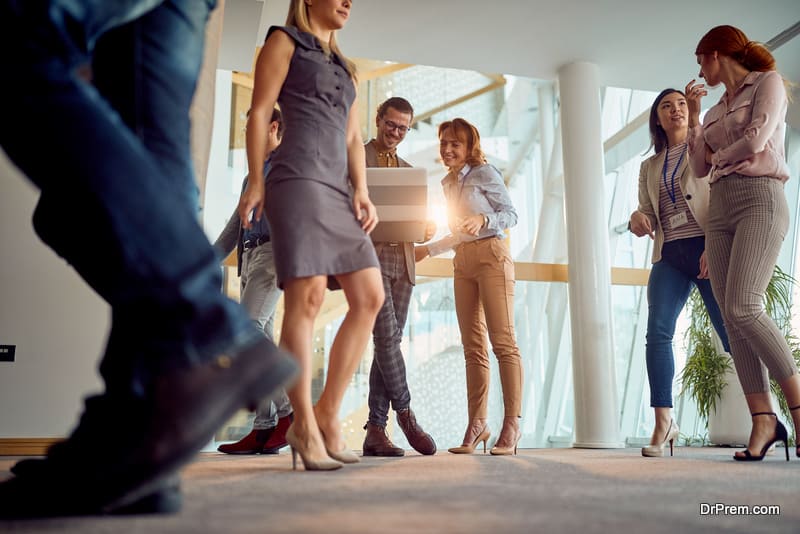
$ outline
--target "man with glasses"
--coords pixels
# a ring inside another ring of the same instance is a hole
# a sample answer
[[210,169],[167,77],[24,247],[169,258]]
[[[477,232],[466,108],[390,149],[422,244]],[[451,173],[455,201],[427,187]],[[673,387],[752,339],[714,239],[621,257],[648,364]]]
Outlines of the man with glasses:
[[[436,452],[435,442],[417,423],[413,412],[410,407],[410,394],[407,382],[404,359],[400,347],[415,279],[415,261],[414,244],[410,242],[374,242],[380,263],[386,299],[376,319],[373,331],[374,353],[370,376],[370,384],[368,401],[369,415],[363,449],[363,456],[404,456],[404,450],[391,442],[385,430],[390,404],[397,414],[397,421],[411,446],[421,454],[431,455]],[[413,108],[407,100],[399,97],[391,97],[378,107],[376,119],[377,135],[365,145],[366,167],[412,167],[397,155],[396,150],[410,128],[413,117]],[[429,226],[426,232],[426,240],[433,236],[433,228]]]

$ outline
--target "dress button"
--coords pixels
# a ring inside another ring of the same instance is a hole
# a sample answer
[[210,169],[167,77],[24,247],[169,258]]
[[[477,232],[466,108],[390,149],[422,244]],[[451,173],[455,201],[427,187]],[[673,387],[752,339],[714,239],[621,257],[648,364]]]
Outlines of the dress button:
[[341,87],[340,86],[336,86],[337,91],[338,90],[341,90]]

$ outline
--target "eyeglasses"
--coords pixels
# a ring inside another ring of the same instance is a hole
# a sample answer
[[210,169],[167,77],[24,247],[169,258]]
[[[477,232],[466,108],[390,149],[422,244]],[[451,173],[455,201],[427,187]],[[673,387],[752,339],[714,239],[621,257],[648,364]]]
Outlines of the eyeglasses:
[[382,119],[383,122],[387,129],[392,130],[397,130],[399,134],[405,135],[411,128],[408,126],[398,124],[390,120]]

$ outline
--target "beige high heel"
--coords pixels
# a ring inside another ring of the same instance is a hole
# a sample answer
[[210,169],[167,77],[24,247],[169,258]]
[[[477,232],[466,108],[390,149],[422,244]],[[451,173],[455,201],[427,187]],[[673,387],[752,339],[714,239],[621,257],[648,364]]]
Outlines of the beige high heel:
[[[330,449],[325,441],[325,434],[318,423],[318,427],[322,436],[328,456],[344,464],[352,464],[361,462],[356,454],[345,445],[340,451],[334,451]],[[316,406],[314,406],[314,411],[315,419],[319,422],[319,415],[318,417]]]
[[[516,436],[513,442],[513,444],[507,447],[500,447],[495,444],[495,446],[491,448],[490,453],[492,455],[517,455],[517,446],[522,436],[521,430],[517,429],[516,432]],[[502,431],[501,433],[501,439],[502,437]],[[498,442],[501,440],[498,438]]]
[[458,447],[449,448],[448,451],[455,454],[472,454],[480,442],[483,442],[483,452],[486,454],[487,442],[491,434],[485,426],[483,431],[475,438],[471,444],[463,444]]
[[292,425],[288,429],[286,433],[286,439],[291,448],[292,458],[292,466],[293,470],[297,469],[296,457],[299,454],[306,471],[320,471],[335,470],[341,468],[344,464],[334,459],[328,458],[320,460],[310,460],[306,455],[308,452],[295,434]]
[[675,424],[674,420],[670,420],[670,425],[663,441],[659,444],[646,446],[641,449],[642,456],[647,457],[663,457],[666,444],[669,443],[670,452],[670,456],[673,456],[673,443],[675,439],[679,437],[679,427]]
[[347,464],[359,463],[360,459],[358,457],[354,452],[345,446],[342,450],[338,451],[333,451],[325,447],[328,455],[332,458],[342,463]]

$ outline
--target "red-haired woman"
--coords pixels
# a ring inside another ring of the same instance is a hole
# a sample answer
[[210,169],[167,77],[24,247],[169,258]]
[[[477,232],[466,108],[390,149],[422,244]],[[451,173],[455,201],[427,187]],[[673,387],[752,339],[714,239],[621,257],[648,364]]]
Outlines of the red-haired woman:
[[732,26],[719,26],[710,30],[698,43],[696,53],[701,76],[710,87],[723,83],[726,90],[719,102],[709,110],[700,125],[701,98],[707,94],[704,85],[690,81],[685,90],[689,112],[689,156],[695,175],[702,176],[710,172],[711,189],[706,244],[710,276],[714,293],[722,311],[735,365],[752,417],[753,425],[747,449],[736,453],[734,459],[745,461],[762,460],[770,445],[778,441],[787,445],[786,456],[789,460],[787,431],[772,409],[767,371],[780,384],[793,415],[795,429],[800,428],[800,377],[795,361],[782,333],[764,310],[763,298],[789,224],[789,215],[783,185],[790,176],[784,153],[785,118],[788,103],[783,80],[776,70],[775,60],[766,47],[748,39],[742,31]]
[[519,420],[521,413],[523,374],[520,353],[514,334],[514,264],[505,240],[504,230],[517,224],[517,216],[500,172],[487,162],[480,146],[480,137],[476,127],[463,119],[457,118],[439,125],[440,153],[443,162],[449,171],[442,183],[447,201],[452,235],[425,247],[418,247],[418,260],[428,254],[435,255],[451,248],[455,249],[454,266],[454,290],[456,309],[465,356],[469,423],[461,446],[449,449],[452,454],[472,453],[482,441],[485,447],[490,434],[487,423],[487,406],[490,371],[486,334],[498,360],[505,412],[502,429],[491,453],[497,455],[515,454],[521,435]]

